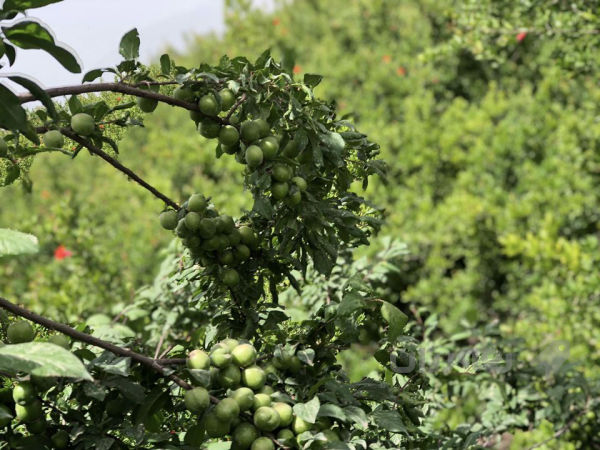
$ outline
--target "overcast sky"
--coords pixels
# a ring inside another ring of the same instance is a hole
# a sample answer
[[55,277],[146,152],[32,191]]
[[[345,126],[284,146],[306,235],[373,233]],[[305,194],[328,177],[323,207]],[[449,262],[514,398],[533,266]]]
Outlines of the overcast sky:
[[[121,35],[135,27],[139,30],[141,43],[140,59],[147,63],[169,45],[179,49],[185,48],[185,36],[190,34],[219,33],[224,29],[223,0],[64,0],[63,2],[32,10],[29,15],[40,19],[52,29],[57,41],[67,44],[79,56],[84,73],[93,68],[115,65],[120,59],[118,52],[118,45]],[[1,69],[2,74],[19,72],[33,77],[45,87],[76,83],[81,81],[82,74],[71,74],[44,52],[32,50],[17,50],[17,62],[13,67]],[[270,0],[256,0],[257,4],[266,5],[270,4]]]

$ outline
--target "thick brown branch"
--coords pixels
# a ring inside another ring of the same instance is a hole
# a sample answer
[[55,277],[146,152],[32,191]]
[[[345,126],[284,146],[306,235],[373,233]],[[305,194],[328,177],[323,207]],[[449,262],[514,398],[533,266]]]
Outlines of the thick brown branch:
[[89,150],[89,151],[98,156],[137,183],[153,194],[156,197],[164,201],[168,205],[176,209],[180,208],[178,204],[149,184],[128,168],[96,146],[87,140],[74,133],[70,129],[64,128],[61,129],[61,133]]
[[[94,83],[88,84],[51,88],[44,90],[48,96],[55,97],[88,93],[103,92],[115,92],[140,97],[152,99],[174,106],[178,106],[190,110],[199,112],[198,104],[179,100],[169,96],[138,87],[147,84],[142,82],[138,85],[131,85],[123,83]],[[22,94],[18,96],[21,103],[25,103],[39,100],[31,94]],[[214,117],[204,116],[207,118],[219,122],[223,125],[229,122],[219,117]]]
[[111,343],[98,338],[76,330],[65,324],[60,323],[44,317],[17,305],[1,297],[0,298],[0,307],[16,315],[24,318],[40,325],[46,328],[54,330],[64,334],[74,339],[109,351],[117,355],[130,358],[139,363],[152,368],[165,377],[169,378],[182,388],[187,389],[192,389],[192,386],[172,373],[168,373],[166,369],[152,358],[137,353],[125,348],[117,346]]

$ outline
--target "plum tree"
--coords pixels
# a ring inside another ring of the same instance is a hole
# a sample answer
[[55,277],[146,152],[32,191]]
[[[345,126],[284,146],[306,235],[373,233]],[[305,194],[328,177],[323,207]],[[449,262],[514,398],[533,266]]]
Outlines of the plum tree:
[[29,342],[33,340],[35,336],[35,331],[31,325],[26,321],[21,320],[10,324],[7,329],[6,332],[9,343],[15,344]]
[[43,136],[43,140],[44,144],[48,147],[58,148],[62,148],[64,145],[64,138],[61,132],[57,130],[48,130]]
[[88,136],[94,133],[95,129],[95,122],[94,117],[86,113],[78,113],[72,116],[70,124],[74,132],[82,136]]

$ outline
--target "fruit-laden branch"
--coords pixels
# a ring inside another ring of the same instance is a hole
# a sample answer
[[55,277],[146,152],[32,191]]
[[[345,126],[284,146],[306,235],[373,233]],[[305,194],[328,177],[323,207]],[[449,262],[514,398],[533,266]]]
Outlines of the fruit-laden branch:
[[193,388],[190,384],[173,374],[168,372],[165,368],[152,358],[139,354],[128,349],[117,346],[111,343],[85,333],[76,330],[67,325],[52,320],[39,315],[0,297],[0,307],[16,315],[24,318],[40,325],[46,328],[54,330],[64,334],[74,339],[109,351],[117,355],[130,358],[139,363],[152,368],[163,376],[167,377],[181,387],[188,390]]
[[181,207],[174,201],[145,181],[130,169],[125,166],[115,159],[110,156],[101,149],[85,139],[76,134],[69,129],[64,128],[60,130],[63,135],[71,139],[89,150],[89,151],[98,156],[114,167],[118,170],[125,174],[131,179],[143,187],[150,192],[156,197],[164,201],[168,205],[177,210]]
[[[45,89],[44,92],[50,97],[56,97],[68,95],[73,95],[98,92],[112,92],[126,94],[138,97],[142,97],[156,100],[173,106],[177,106],[200,113],[204,117],[223,124],[227,124],[229,122],[217,116],[213,117],[205,116],[200,112],[197,104],[177,99],[173,97],[138,87],[139,86],[154,85],[158,83],[141,83],[137,85],[131,85],[123,83],[96,83],[92,84],[77,85]],[[25,103],[40,100],[31,94],[22,94],[18,96],[21,103]]]

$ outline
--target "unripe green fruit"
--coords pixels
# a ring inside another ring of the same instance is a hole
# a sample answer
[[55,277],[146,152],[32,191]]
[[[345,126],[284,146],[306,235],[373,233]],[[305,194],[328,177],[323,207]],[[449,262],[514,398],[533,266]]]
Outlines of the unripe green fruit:
[[226,89],[220,90],[218,94],[221,101],[221,110],[224,111],[229,111],[234,104],[235,102],[235,96],[233,92],[229,89],[225,88]]
[[173,230],[177,227],[178,221],[176,212],[172,210],[168,210],[162,212],[159,217],[160,225],[165,229],[169,230]]
[[288,366],[288,370],[292,373],[295,374],[299,372],[300,371],[302,367],[302,363],[300,359],[296,356],[295,355],[290,358]]
[[[271,386],[267,385],[266,385],[262,387],[259,392],[263,394],[266,394],[270,396],[273,394],[274,394],[274,390]],[[267,373],[266,369],[265,372],[266,373]]]
[[230,352],[239,345],[240,345],[240,343],[237,339],[231,338],[226,338],[219,343]]
[[234,228],[227,236],[229,243],[230,246],[234,247],[241,243],[241,235],[238,230],[237,228]]
[[233,253],[231,250],[227,250],[220,254],[219,255],[219,262],[223,265],[231,265],[235,262],[235,258]]
[[184,402],[187,409],[191,412],[199,414],[205,411],[208,407],[210,403],[210,398],[209,394],[207,390],[201,387],[197,387],[190,390],[187,390],[184,395]]
[[325,417],[319,417],[314,425],[314,427],[318,430],[323,430],[330,429],[333,425],[331,420],[329,418]]
[[241,411],[245,411],[253,408],[255,395],[251,389],[246,387],[240,387],[231,394],[231,398],[232,398],[237,402],[239,407]]
[[253,169],[259,166],[263,163],[263,155],[262,151],[259,147],[255,145],[251,145],[246,149],[245,156],[245,160],[249,167]]
[[228,146],[221,144],[221,148],[224,153],[232,155],[236,155],[236,160],[237,158],[237,153],[239,149],[239,146],[236,145]]
[[92,134],[95,130],[95,123],[94,119],[91,115],[84,113],[79,113],[72,116],[71,121],[71,127],[76,134],[83,136],[88,136]]
[[42,138],[45,146],[55,148],[62,148],[64,145],[64,138],[61,132],[57,130],[50,130],[45,133]]
[[245,385],[255,391],[263,387],[266,381],[266,375],[264,371],[260,367],[256,366],[252,366],[245,369],[242,374],[242,380]]
[[186,228],[192,231],[196,231],[199,229],[202,218],[199,213],[193,212],[188,212],[184,218],[185,222]]
[[238,272],[234,269],[227,269],[223,271],[223,273],[221,279],[224,285],[228,287],[233,287],[238,285],[240,281],[240,278]]
[[203,119],[198,126],[198,132],[204,137],[208,139],[212,139],[218,137],[220,133],[221,128],[220,124],[212,120],[208,119]]
[[295,439],[295,435],[292,430],[286,428],[280,430],[277,435],[277,440],[289,446],[290,446],[291,442],[296,440]]
[[274,180],[281,182],[285,182],[290,180],[292,176],[292,170],[289,166],[284,164],[278,163],[273,166],[271,175]]
[[250,227],[246,226],[240,226],[239,230],[241,237],[241,242],[246,245],[251,249],[256,247],[258,243],[258,238],[256,234]]
[[282,151],[282,155],[286,157],[291,159],[296,157],[299,153],[299,148],[296,141],[292,140],[290,140],[283,149]]
[[252,424],[244,422],[238,425],[235,429],[232,434],[233,447],[241,450],[248,449],[252,444],[260,435],[258,430]]
[[208,370],[210,367],[210,358],[208,354],[202,350],[197,349],[190,352],[186,361],[187,367],[191,369],[204,370]]
[[210,252],[210,251],[214,251],[218,249],[220,244],[220,241],[219,236],[215,236],[203,242],[202,247],[201,245],[202,250]]
[[264,119],[260,118],[254,121],[255,125],[259,126],[258,127],[259,133],[259,137],[263,138],[264,137],[268,136],[270,133],[270,126],[268,122]]
[[250,250],[246,245],[242,244],[239,245],[235,247],[235,256],[236,260],[241,261],[239,262],[247,260],[250,256]]
[[240,127],[240,132],[242,140],[247,143],[251,143],[257,141],[261,136],[261,132],[260,125],[253,121],[249,120],[242,123]]
[[284,182],[277,182],[279,183],[274,183],[271,187],[272,194],[274,199],[280,200],[284,199],[287,195],[289,191],[289,187],[288,183]]
[[16,385],[13,389],[12,397],[15,403],[22,405],[29,403],[35,399],[36,392],[34,387],[31,382],[25,381]]
[[47,427],[46,421],[43,419],[41,419],[36,421],[28,423],[26,427],[28,431],[32,434],[40,434],[45,432]]
[[221,386],[225,388],[229,388],[233,389],[240,385],[241,375],[240,369],[233,365],[229,365],[220,370],[218,377],[218,381]]
[[0,428],[3,428],[10,424],[12,420],[13,414],[11,410],[10,410],[8,406],[1,404],[0,405]]
[[210,239],[215,235],[217,228],[216,222],[213,219],[205,218],[201,220],[198,228],[198,232],[200,236],[204,239]]
[[205,430],[203,426],[199,424],[197,424],[190,427],[185,434],[184,443],[190,446],[199,447],[204,441],[205,434]]
[[230,125],[225,125],[227,126],[222,127],[219,133],[219,142],[223,145],[230,147],[233,146],[239,142],[239,133],[236,128]]
[[260,147],[263,152],[264,159],[269,160],[273,159],[276,155],[279,148],[279,143],[275,137],[270,136],[261,140],[259,144]]
[[285,403],[281,402],[275,402],[270,406],[278,413],[280,417],[280,426],[284,427],[288,426],[292,423],[293,419],[293,411],[291,406]]
[[4,157],[7,156],[8,150],[8,146],[5,140],[1,137],[0,138],[0,157]]
[[233,363],[240,367],[246,367],[251,365],[255,363],[257,355],[256,349],[250,344],[241,344],[236,347],[231,352]]
[[265,431],[273,431],[278,427],[280,423],[280,419],[279,415],[276,410],[271,407],[264,406],[257,409],[253,417],[254,421],[254,425],[260,430]]
[[326,430],[321,431],[325,437],[327,441],[320,441],[316,443],[314,447],[317,449],[326,449],[331,447],[327,444],[329,444],[333,442],[339,442],[340,438],[338,434],[334,431],[330,429],[326,429]]
[[217,241],[217,250],[222,251],[223,251],[229,246],[229,242],[228,237],[222,234],[218,234],[216,237]]
[[182,86],[178,86],[173,92],[173,98],[174,98],[181,101],[192,102],[194,99],[194,92],[188,87]]
[[59,430],[54,434],[52,435],[51,440],[55,448],[60,449],[68,448],[67,447],[68,445],[70,440],[69,433],[64,430]]
[[43,414],[42,406],[41,402],[37,398],[24,405],[16,404],[15,407],[16,418],[20,421],[25,423],[32,422],[41,418]]
[[186,238],[190,235],[190,231],[185,224],[185,219],[181,219],[178,223],[176,228],[175,229],[175,233],[178,237],[182,238]]
[[32,341],[35,336],[35,332],[32,326],[26,321],[21,320],[11,324],[7,329],[7,337],[9,342],[13,344],[23,343]]
[[226,348],[217,348],[211,352],[210,357],[212,365],[219,368],[223,368],[231,364],[231,356],[229,352]]
[[270,438],[266,437],[260,437],[253,442],[251,446],[251,450],[274,450],[275,448],[274,444]]
[[309,423],[305,421],[301,418],[299,417],[295,417],[294,419],[292,428],[295,434],[298,435],[304,432],[308,431],[312,428],[312,424]]
[[229,398],[225,398],[219,402],[216,406],[214,410],[215,415],[221,420],[226,421],[230,421],[234,419],[234,417],[239,416],[240,410],[238,403],[233,399]]
[[194,110],[190,110],[189,115],[192,120],[197,124],[203,120],[204,119],[204,115],[199,111]]
[[154,111],[156,108],[158,104],[158,100],[142,97],[138,97],[136,101],[138,106],[142,111],[146,113],[150,113]]
[[301,193],[299,190],[295,190],[292,192],[290,192],[286,200],[286,201],[289,206],[296,206],[301,203],[302,199]]
[[230,216],[226,215],[220,215],[217,219],[217,232],[224,234],[228,234],[232,232],[235,228],[235,224],[233,219]]
[[208,205],[207,201],[203,195],[199,194],[193,194],[188,200],[187,209],[190,211],[199,213],[204,211]]
[[230,430],[230,422],[220,420],[213,412],[206,414],[204,421],[204,427],[209,437],[215,438],[216,437],[222,437],[228,434]]
[[273,403],[272,402],[270,395],[266,393],[258,393],[254,395],[253,411],[254,410],[255,411],[264,406],[269,406]]
[[201,97],[198,103],[199,111],[208,116],[217,116],[219,112],[219,106],[217,101],[215,97],[211,92]]
[[298,190],[302,192],[306,191],[307,187],[307,183],[305,179],[301,177],[297,176],[296,176],[291,179],[291,180],[298,188]]

